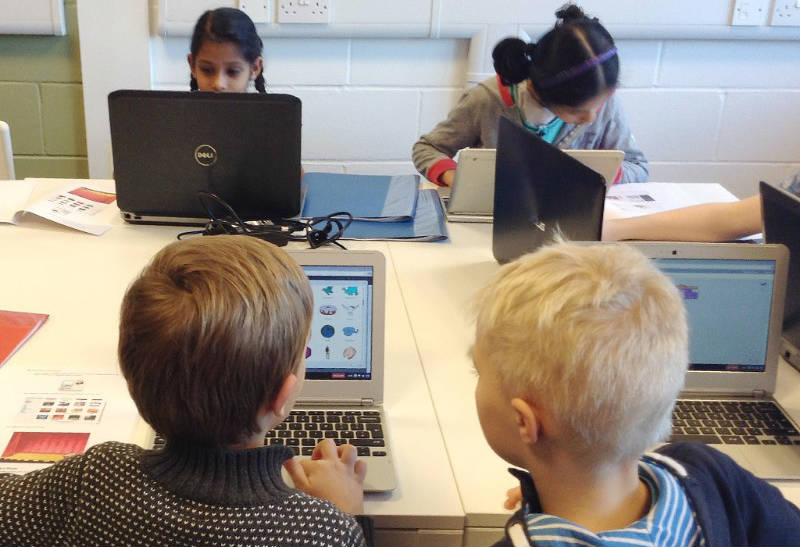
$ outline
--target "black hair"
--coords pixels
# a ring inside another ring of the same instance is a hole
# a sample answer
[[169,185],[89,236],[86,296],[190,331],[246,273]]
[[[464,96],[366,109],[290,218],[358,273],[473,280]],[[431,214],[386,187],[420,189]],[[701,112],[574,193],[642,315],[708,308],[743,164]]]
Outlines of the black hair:
[[515,84],[529,78],[536,93],[543,105],[577,106],[597,96],[606,90],[615,88],[618,82],[619,60],[612,37],[596,18],[587,17],[579,7],[573,4],[566,4],[555,13],[557,20],[556,25],[535,43],[527,43],[517,38],[506,38],[497,44],[492,53],[495,69],[504,85]]
[[[263,43],[256,30],[254,23],[246,13],[234,8],[218,8],[203,13],[196,23],[191,41],[190,52],[195,58],[204,43],[208,41],[223,43],[231,42],[237,45],[244,59],[252,65],[262,54]],[[257,92],[266,93],[263,68],[254,81]],[[190,80],[190,89],[195,92],[199,87],[193,75]]]

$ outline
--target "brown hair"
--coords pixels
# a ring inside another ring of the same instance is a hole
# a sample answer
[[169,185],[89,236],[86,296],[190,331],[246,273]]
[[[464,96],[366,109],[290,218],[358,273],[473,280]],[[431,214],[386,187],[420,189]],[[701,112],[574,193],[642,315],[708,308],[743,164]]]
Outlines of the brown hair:
[[155,429],[164,436],[212,444],[232,444],[258,431],[255,419],[261,406],[274,399],[287,375],[296,369],[304,352],[311,321],[313,298],[308,280],[302,270],[285,252],[266,242],[251,237],[222,235],[175,242],[161,250],[128,289],[122,303],[118,352],[121,369],[140,414]]

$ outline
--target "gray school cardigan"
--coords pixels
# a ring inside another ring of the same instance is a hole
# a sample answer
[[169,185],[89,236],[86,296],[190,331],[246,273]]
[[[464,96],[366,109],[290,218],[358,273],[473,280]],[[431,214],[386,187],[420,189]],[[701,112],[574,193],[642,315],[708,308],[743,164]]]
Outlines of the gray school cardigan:
[[[456,167],[451,159],[457,151],[465,147],[482,148],[495,148],[497,144],[498,120],[501,115],[521,126],[519,114],[511,99],[509,88],[500,84],[495,76],[467,90],[445,120],[441,122],[430,132],[422,136],[413,146],[412,159],[417,170],[434,182],[444,169]],[[599,111],[596,120],[590,124],[577,125],[565,123],[553,143],[561,149],[617,149],[625,152],[620,182],[646,182],[649,174],[646,158],[637,145],[624,116],[619,100],[613,94]]]

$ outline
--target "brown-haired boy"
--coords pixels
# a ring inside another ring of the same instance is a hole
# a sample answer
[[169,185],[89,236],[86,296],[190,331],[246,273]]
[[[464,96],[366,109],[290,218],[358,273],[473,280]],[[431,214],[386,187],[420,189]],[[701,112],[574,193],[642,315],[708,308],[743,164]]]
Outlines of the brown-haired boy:
[[[350,515],[363,512],[363,479],[366,469],[349,444],[337,447],[329,439],[319,444],[311,460],[298,462],[287,447],[264,446],[264,434],[287,416],[303,384],[305,345],[311,321],[312,293],[304,272],[285,252],[268,243],[250,237],[220,236],[179,241],[162,249],[129,288],[122,303],[118,357],[131,394],[143,418],[168,440],[165,449],[153,451],[122,443],[104,443],[46,469],[20,476],[0,476],[0,544],[75,545],[362,545],[370,528],[370,519],[358,517],[365,529]],[[302,492],[288,487],[281,478],[281,465],[285,466]]]

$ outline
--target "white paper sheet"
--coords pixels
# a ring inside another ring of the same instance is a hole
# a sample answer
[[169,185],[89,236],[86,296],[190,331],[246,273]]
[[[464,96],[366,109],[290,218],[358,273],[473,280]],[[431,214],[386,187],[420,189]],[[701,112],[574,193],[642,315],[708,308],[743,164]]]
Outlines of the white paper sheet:
[[105,191],[103,181],[76,180],[64,180],[57,188],[42,195],[34,191],[38,179],[27,179],[23,181],[7,181],[8,187],[0,187],[0,222],[18,224],[24,221],[26,215],[35,215],[66,226],[95,235],[101,235],[111,228],[111,221],[118,213],[115,194]]
[[126,382],[119,373],[87,372],[78,370],[6,368],[0,371],[0,473],[24,473],[52,465],[68,454],[83,453],[90,446],[109,441],[130,442],[139,418],[137,410],[128,393]]
[[635,217],[698,204],[713,202],[728,202],[737,201],[736,197],[721,185],[716,183],[632,183],[612,185],[608,190],[605,202],[605,218],[610,219]]

